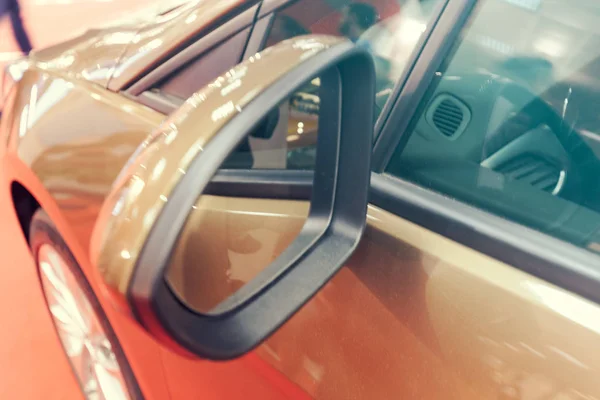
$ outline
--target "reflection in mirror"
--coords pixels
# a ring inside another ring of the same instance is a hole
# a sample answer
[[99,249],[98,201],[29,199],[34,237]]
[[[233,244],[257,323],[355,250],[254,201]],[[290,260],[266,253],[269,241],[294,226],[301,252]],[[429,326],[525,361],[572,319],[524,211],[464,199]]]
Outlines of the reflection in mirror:
[[[254,278],[277,258],[296,238],[303,227],[309,213],[309,198],[302,200],[283,200],[262,192],[261,198],[229,197],[231,193],[239,195],[234,187],[225,195],[217,189],[199,198],[190,214],[173,251],[166,274],[167,281],[175,294],[190,308],[201,313],[208,313]],[[221,166],[221,170],[268,169],[314,169],[319,115],[319,97],[327,96],[320,87],[320,80],[315,78],[267,114],[248,136],[244,138]]]
[[316,143],[318,124],[320,79],[316,78],[298,90],[278,107],[270,112],[253,131],[249,136],[245,138],[222,167],[229,169],[282,169],[309,170],[313,169],[316,155]]
[[255,277],[292,243],[300,231],[308,214],[309,202],[288,200],[256,199],[203,195],[197,203],[187,222],[172,256],[167,274],[168,281],[172,289],[187,306],[199,312],[208,312]]

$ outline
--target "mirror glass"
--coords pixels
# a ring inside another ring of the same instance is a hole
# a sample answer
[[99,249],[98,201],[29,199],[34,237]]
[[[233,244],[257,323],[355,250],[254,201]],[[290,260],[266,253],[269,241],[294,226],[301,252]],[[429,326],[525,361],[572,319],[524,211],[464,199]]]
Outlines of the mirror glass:
[[[196,202],[174,248],[166,274],[166,279],[174,293],[190,308],[201,313],[209,312],[255,277],[278,257],[295,239],[306,221],[309,210],[309,193],[303,198],[296,196],[296,199],[283,198],[282,192],[270,193],[268,187],[261,188],[259,195],[239,189],[239,185],[229,184],[212,186]],[[244,172],[241,170],[310,170],[314,168],[320,111],[319,99],[323,94],[318,77],[308,82],[277,107],[268,112],[255,129],[239,143],[237,147],[222,164],[220,172]]]
[[261,122],[257,128],[243,141],[221,168],[227,169],[283,169],[312,170],[315,162],[319,111],[319,96],[320,80],[318,77],[304,85],[277,108],[270,111]]

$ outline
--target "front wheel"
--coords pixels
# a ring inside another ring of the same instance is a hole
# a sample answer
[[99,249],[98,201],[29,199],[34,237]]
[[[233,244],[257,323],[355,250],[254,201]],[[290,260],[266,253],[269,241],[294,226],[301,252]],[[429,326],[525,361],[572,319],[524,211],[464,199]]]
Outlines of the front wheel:
[[141,396],[123,352],[104,312],[77,262],[47,214],[41,209],[34,214],[30,227],[29,243],[35,259],[43,292],[56,330],[72,369],[77,378],[86,399],[91,400],[125,400],[140,399]]

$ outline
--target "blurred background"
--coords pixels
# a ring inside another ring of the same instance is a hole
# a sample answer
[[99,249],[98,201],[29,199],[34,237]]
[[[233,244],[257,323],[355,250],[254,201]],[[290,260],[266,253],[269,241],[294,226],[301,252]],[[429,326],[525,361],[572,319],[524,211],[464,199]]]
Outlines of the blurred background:
[[[125,17],[135,11],[158,5],[161,0],[20,0],[21,11],[24,23],[34,48],[42,48],[69,39],[90,28],[100,26],[108,22]],[[20,56],[19,49],[13,35],[9,18],[5,17],[0,19],[0,68],[4,68],[5,63]]]

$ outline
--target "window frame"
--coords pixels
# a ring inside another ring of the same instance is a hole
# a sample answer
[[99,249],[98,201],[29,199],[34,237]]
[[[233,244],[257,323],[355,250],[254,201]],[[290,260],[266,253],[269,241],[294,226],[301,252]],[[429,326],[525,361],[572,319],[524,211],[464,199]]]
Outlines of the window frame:
[[165,95],[150,91],[158,83],[180,69],[184,68],[213,50],[223,45],[230,39],[246,30],[248,31],[244,48],[240,52],[238,63],[242,60],[252,32],[253,27],[261,5],[260,1],[241,11],[236,15],[212,31],[202,36],[176,53],[165,61],[155,66],[148,72],[138,77],[135,82],[121,91],[122,95],[164,114],[168,114],[180,106],[187,99],[180,99],[173,96]]

